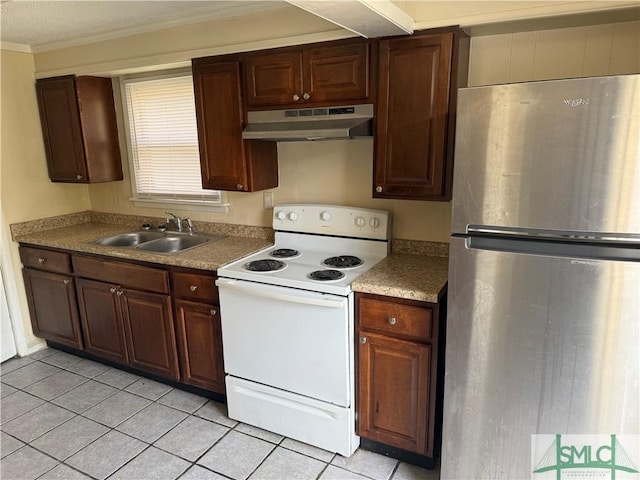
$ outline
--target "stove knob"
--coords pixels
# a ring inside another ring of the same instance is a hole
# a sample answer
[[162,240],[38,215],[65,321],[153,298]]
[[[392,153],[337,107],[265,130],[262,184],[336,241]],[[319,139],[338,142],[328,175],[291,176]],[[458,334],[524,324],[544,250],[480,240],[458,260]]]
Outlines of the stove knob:
[[355,225],[358,227],[362,227],[364,226],[366,222],[364,217],[358,216],[360,217],[356,217],[355,221]]
[[283,221],[286,217],[286,215],[284,211],[278,211],[276,214],[276,218],[281,221]]
[[370,219],[369,224],[371,228],[378,228],[380,225],[380,220],[376,217],[374,217]]
[[323,211],[320,215],[321,220],[325,221],[329,221],[331,218],[331,214],[327,211]]
[[293,212],[290,212],[288,215],[289,220],[292,221],[296,221],[298,217],[297,213]]

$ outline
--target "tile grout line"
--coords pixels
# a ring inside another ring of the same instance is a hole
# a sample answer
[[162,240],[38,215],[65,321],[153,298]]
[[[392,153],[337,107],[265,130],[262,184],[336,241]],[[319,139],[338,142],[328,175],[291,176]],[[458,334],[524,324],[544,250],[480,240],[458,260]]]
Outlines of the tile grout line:
[[[197,463],[233,431],[239,434],[270,444],[271,448],[267,454],[248,475],[247,480],[280,448],[284,449],[312,460],[319,461],[324,465],[314,479],[319,480],[331,465],[339,469],[368,479],[375,480],[374,477],[336,465],[332,463],[338,456],[334,453],[328,461],[313,456],[282,444],[288,437],[279,435],[280,439],[276,441],[268,440],[255,433],[249,433],[238,430],[244,425],[258,429],[257,427],[230,419],[236,424],[232,426],[196,414],[210,403],[224,405],[207,397],[188,392],[202,399],[203,403],[193,410],[186,410],[160,402],[173,391],[182,392],[179,388],[166,385],[169,389],[156,398],[151,399],[138,392],[125,390],[138,382],[145,379],[151,382],[162,384],[153,379],[135,375],[129,372],[122,372],[138,377],[124,386],[118,386],[96,379],[110,370],[121,372],[117,367],[104,365],[91,359],[81,359],[69,365],[60,366],[43,360],[59,352],[52,353],[8,372],[2,376],[18,371],[25,367],[39,363],[54,367],[57,371],[25,386],[18,387],[2,382],[2,386],[7,386],[15,390],[2,399],[7,398],[18,392],[29,395],[43,402],[39,405],[3,423],[3,425],[30,413],[44,405],[54,406],[71,413],[72,417],[39,435],[29,442],[25,442],[1,429],[7,436],[20,442],[22,446],[9,454],[5,458],[27,446],[57,463],[52,468],[41,474],[39,478],[61,465],[94,479],[101,480],[67,463],[69,459],[110,433],[115,432],[142,443],[143,449],[124,463],[108,474],[105,478],[112,476],[152,447],[161,452],[179,459],[187,464],[186,468],[177,475],[176,479],[183,477],[189,470],[196,466],[227,478],[228,476],[204,465]],[[191,418],[201,420],[226,429],[223,435],[205,449],[205,451],[192,461],[154,444]],[[88,420],[108,429],[96,438],[69,455],[61,461],[31,444],[56,429],[65,425],[78,417]],[[117,429],[121,425],[154,404],[168,408],[186,416],[150,443]],[[120,393],[124,392],[135,396],[148,402],[144,407],[123,419],[117,425],[111,426],[85,416],[86,412]],[[113,388],[114,392],[81,412],[74,411],[64,406],[54,403],[55,400],[90,382],[91,381]],[[24,390],[61,372],[66,372],[84,378],[82,382],[58,394],[49,400]],[[85,360],[104,366],[105,370],[91,377],[68,369]],[[403,462],[397,461],[386,480],[393,480]]]

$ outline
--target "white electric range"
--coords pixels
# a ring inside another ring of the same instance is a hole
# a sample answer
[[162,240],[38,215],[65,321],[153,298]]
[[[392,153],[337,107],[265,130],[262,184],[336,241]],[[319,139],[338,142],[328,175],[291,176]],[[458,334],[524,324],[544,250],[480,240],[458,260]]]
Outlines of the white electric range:
[[228,413],[231,418],[346,456],[351,455],[360,443],[355,431],[354,380],[354,301],[350,283],[385,257],[389,250],[390,214],[384,211],[329,205],[294,204],[274,207],[273,226],[276,232],[273,246],[220,268],[218,275],[227,393]]

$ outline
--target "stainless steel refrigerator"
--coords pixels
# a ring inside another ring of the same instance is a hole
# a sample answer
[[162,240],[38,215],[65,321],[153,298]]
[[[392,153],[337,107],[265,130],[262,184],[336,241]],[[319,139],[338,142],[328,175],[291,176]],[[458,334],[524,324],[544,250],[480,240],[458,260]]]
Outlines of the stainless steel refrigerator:
[[532,479],[531,434],[639,434],[640,417],[640,75],[623,75],[468,88],[459,90],[458,103],[449,280],[441,479]]

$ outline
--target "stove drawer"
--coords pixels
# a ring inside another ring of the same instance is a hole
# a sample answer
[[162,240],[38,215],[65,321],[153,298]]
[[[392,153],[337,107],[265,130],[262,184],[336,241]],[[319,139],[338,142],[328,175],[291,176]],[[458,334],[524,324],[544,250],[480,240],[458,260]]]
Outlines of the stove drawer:
[[355,412],[353,408],[342,407],[258,383],[248,381],[228,375],[226,381],[228,416],[232,419],[268,430],[325,450],[338,453],[346,457],[352,455],[359,445],[359,438],[355,432]]
[[432,334],[432,309],[428,307],[418,306],[366,297],[358,295],[357,302],[359,327],[417,340],[422,341],[429,341]]

